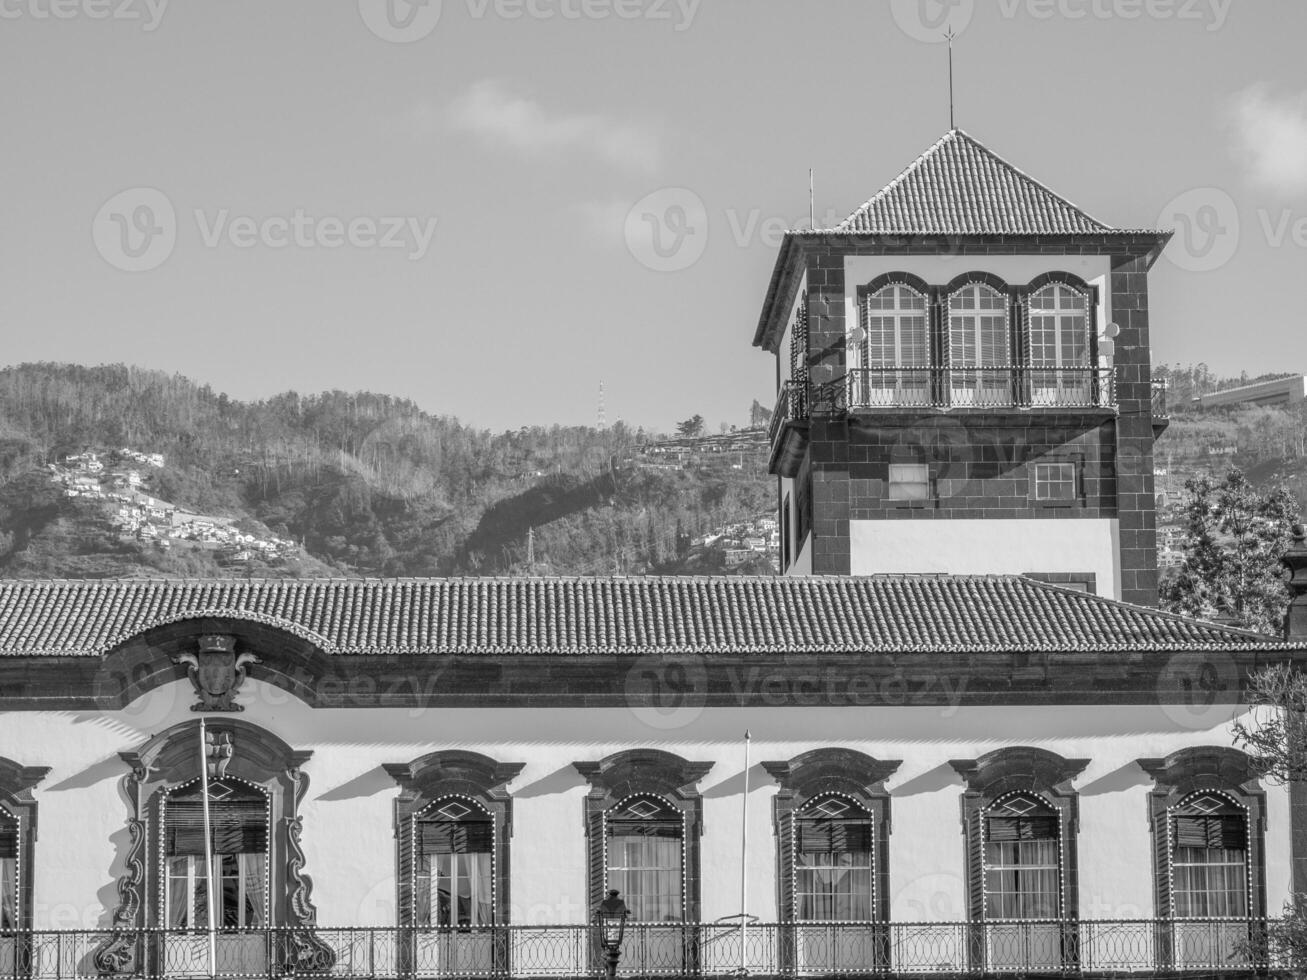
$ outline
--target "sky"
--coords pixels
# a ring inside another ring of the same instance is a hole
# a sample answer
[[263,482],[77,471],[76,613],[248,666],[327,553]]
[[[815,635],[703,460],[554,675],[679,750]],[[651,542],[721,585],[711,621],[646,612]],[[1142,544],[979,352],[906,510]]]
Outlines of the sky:
[[954,30],[956,124],[1094,216],[1119,227],[1179,229],[1150,279],[1154,362],[1206,363],[1216,373],[1307,371],[1307,322],[1296,300],[1307,262],[1307,2],[1289,0],[431,0],[0,0],[0,180],[0,362],[128,363],[185,375],[241,400],[330,389],[382,391],[493,431],[533,424],[595,424],[603,385],[605,418],[664,431],[697,412],[710,424],[746,424],[751,401],[773,403],[774,359],[750,345],[783,228],[807,225],[810,167],[818,225],[838,223],[949,129],[945,24]]

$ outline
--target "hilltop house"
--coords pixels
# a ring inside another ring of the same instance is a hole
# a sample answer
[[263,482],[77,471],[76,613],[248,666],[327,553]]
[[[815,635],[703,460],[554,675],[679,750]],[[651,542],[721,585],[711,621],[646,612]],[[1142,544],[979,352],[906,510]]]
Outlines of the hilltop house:
[[1151,386],[1147,276],[1167,234],[1111,229],[962,133],[952,131],[836,229],[785,236],[754,340],[781,361],[781,391],[769,439],[782,507],[783,576],[696,578],[3,582],[0,597],[0,966],[13,977],[578,977],[601,969],[591,916],[608,888],[618,889],[631,912],[619,971],[639,977],[922,975],[1248,975],[1263,971],[1265,917],[1307,884],[1307,802],[1302,787],[1268,784],[1231,740],[1249,670],[1271,662],[1307,663],[1307,604],[1284,641],[1157,612],[1151,439],[1165,421]]

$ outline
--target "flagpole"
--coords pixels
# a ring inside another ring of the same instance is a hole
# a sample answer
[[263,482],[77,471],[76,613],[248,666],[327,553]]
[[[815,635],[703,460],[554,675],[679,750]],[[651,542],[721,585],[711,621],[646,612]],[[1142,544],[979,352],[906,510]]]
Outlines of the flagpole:
[[214,865],[213,861],[209,798],[207,735],[205,719],[202,715],[199,720],[200,736],[200,764],[202,787],[202,817],[206,880],[206,899],[208,943],[209,976],[216,976],[216,949],[214,893]]
[[747,729],[744,738],[744,785],[742,799],[741,868],[741,881],[740,885],[741,903],[740,958],[740,974],[747,974],[747,928],[748,924],[747,901],[747,876],[748,804],[751,733]]

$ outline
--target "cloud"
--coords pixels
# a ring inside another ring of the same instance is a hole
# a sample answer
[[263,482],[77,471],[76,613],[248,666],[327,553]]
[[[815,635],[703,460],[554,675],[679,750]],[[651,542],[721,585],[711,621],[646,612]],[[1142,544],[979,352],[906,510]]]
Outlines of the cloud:
[[[487,143],[534,156],[591,156],[624,170],[645,173],[658,169],[661,154],[657,134],[648,127],[596,114],[551,113],[531,98],[514,92],[504,81],[490,79],[477,82],[452,101],[446,119],[455,129],[476,135]],[[430,109],[421,108],[413,117],[414,126],[430,127]]]
[[1236,95],[1228,105],[1234,131],[1233,151],[1244,167],[1245,177],[1253,184],[1285,194],[1307,193],[1307,92],[1278,98],[1269,93],[1265,86],[1253,85]]
[[626,222],[631,207],[630,202],[614,199],[606,201],[586,201],[577,206],[582,226],[595,238],[607,244],[619,244],[623,241]]

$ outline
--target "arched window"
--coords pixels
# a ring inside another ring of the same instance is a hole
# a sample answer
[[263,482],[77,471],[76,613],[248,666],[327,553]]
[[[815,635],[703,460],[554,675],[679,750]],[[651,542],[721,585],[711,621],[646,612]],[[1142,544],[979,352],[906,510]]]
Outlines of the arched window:
[[1089,297],[1082,291],[1066,283],[1054,282],[1046,285],[1031,294],[1028,301],[1028,333],[1030,376],[1030,397],[1032,405],[1061,405],[1084,406],[1091,405],[1092,378],[1089,315]]
[[949,354],[951,403],[962,406],[1011,406],[1014,401],[1010,368],[1011,358],[1008,325],[1008,297],[996,288],[983,282],[969,282],[950,293],[948,302],[949,318]]
[[[113,932],[105,934],[93,956],[97,971],[106,974],[137,973],[151,968],[171,976],[199,968],[197,946],[169,935],[167,930],[207,930],[209,917],[208,865],[212,861],[216,966],[221,974],[265,975],[270,969],[280,972],[330,971],[336,955],[316,934],[312,887],[300,841],[299,805],[309,786],[302,768],[313,753],[294,749],[269,731],[241,720],[226,718],[209,722],[203,734],[198,723],[180,723],[154,736],[138,749],[119,753],[130,770],[125,780],[130,843],[122,861],[128,870],[118,881],[119,903],[113,915]],[[286,930],[276,944],[255,930],[271,928]],[[205,834],[203,784],[207,778],[209,826]],[[148,942],[138,941],[141,929],[151,930]]]
[[495,921],[494,871],[495,829],[493,816],[472,799],[464,797],[446,797],[433,802],[414,817],[414,924],[420,927],[445,926],[484,926]]
[[634,922],[662,922],[681,921],[684,916],[684,849],[685,827],[682,813],[665,800],[653,795],[638,795],[621,801],[604,813],[606,888],[620,890]]
[[165,921],[169,928],[206,929],[208,924],[207,868],[212,864],[214,875],[214,924],[223,930],[262,927],[268,922],[268,852],[270,811],[268,795],[260,787],[232,777],[209,782],[209,834],[206,842],[201,780],[197,779],[165,792],[160,803],[164,858],[166,864]]
[[863,369],[860,390],[855,391],[855,402],[866,405],[928,405],[930,351],[926,295],[911,287],[900,283],[892,283],[864,296],[862,304],[862,341],[858,347]]
[[1172,880],[1171,890],[1175,918],[1246,917],[1249,913],[1249,884],[1248,867],[1249,845],[1248,818],[1245,810],[1224,794],[1213,792],[1201,792],[1189,796],[1169,814],[1171,848],[1170,868]]
[[874,816],[851,798],[838,794],[825,794],[810,801],[796,814],[794,852],[795,919],[801,921],[869,921],[876,917]]
[[998,800],[983,812],[984,854],[984,897],[986,917],[996,919],[1052,919],[1061,917],[1061,877],[1060,819],[1056,810],[1032,794],[1016,793]]

